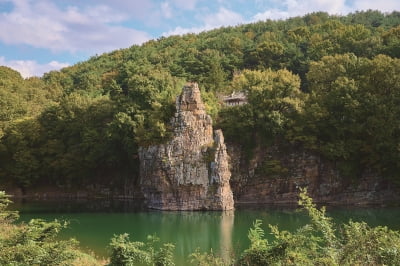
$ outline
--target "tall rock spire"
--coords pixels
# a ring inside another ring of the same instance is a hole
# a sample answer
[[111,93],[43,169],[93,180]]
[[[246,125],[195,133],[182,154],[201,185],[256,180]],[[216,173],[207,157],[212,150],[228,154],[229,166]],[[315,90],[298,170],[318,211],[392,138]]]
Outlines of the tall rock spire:
[[229,210],[234,208],[233,197],[229,182],[231,174],[229,168],[229,158],[227,154],[222,131],[218,130],[213,133],[211,117],[206,113],[197,83],[190,83],[183,87],[181,95],[177,97],[175,115],[171,122],[174,129],[174,137],[165,144],[141,148],[139,152],[140,162],[141,187],[149,207],[164,210]]

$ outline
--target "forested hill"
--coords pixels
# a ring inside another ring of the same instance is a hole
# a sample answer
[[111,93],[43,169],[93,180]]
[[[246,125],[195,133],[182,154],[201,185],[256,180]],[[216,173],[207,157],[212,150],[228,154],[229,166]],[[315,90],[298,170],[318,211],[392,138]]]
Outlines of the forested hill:
[[[88,184],[102,178],[136,177],[138,172],[137,151],[139,146],[163,142],[169,135],[168,122],[174,111],[174,99],[186,81],[197,81],[208,109],[228,140],[242,145],[244,150],[256,145],[268,145],[272,142],[291,143],[318,153],[338,163],[345,175],[354,177],[367,168],[395,180],[400,180],[400,12],[385,14],[373,10],[341,16],[331,16],[322,12],[280,21],[268,21],[218,29],[198,34],[164,37],[136,46],[93,57],[86,61],[64,69],[48,73],[40,78],[22,79],[18,73],[6,67],[0,67],[0,184],[12,184],[25,187],[41,184],[72,185]],[[247,92],[249,105],[224,108],[217,97],[234,91]]]

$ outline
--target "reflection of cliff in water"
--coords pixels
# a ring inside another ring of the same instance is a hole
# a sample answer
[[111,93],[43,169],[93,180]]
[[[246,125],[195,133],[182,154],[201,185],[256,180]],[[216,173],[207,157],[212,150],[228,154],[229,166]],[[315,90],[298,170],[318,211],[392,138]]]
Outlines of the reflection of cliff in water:
[[25,213],[68,213],[91,212],[133,212],[146,211],[147,208],[142,200],[135,200],[101,199],[103,198],[95,199],[88,199],[84,198],[80,199],[34,199],[12,198],[13,202],[10,207]]
[[221,214],[220,231],[220,250],[221,256],[225,262],[229,262],[231,258],[233,253],[232,240],[232,235],[234,223],[234,211],[225,211]]
[[176,247],[175,253],[178,258],[183,258],[188,254],[194,252],[197,248],[201,247],[201,252],[209,252],[211,249],[214,252],[222,255],[224,259],[228,259],[232,252],[232,236],[234,221],[234,211],[226,211],[222,212],[162,212],[162,226],[156,235],[162,239],[176,239],[175,245]]

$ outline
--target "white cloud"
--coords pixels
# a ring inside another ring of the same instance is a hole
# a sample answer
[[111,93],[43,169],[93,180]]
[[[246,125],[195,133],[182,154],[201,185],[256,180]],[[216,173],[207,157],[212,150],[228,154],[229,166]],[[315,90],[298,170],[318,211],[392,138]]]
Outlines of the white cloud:
[[172,1],[177,8],[182,9],[191,10],[195,9],[196,5],[198,1],[199,0],[172,0]]
[[198,27],[185,28],[181,27],[176,27],[174,30],[163,33],[163,36],[178,35],[189,33],[197,33],[219,27],[226,26],[231,26],[239,24],[245,22],[244,18],[239,14],[235,12],[222,7],[221,7],[217,13],[202,16],[202,25]]
[[379,10],[383,12],[391,12],[395,10],[400,10],[400,1],[396,0],[387,0],[383,1],[371,0],[355,0],[352,6],[353,6],[354,10],[369,10],[367,9]]
[[52,61],[48,63],[44,64],[40,64],[35,61],[31,60],[11,60],[7,61],[4,57],[0,57],[0,65],[8,66],[9,67],[21,73],[21,76],[24,78],[35,76],[42,76],[43,74],[52,70],[58,70],[65,67],[69,66],[69,64],[67,63],[61,63],[56,61]]
[[178,26],[173,30],[166,32],[165,32],[161,35],[165,36],[178,35],[182,35],[188,33],[198,33],[203,31],[207,29],[200,27],[185,28]]
[[147,33],[115,24],[122,21],[126,18],[122,13],[118,13],[103,5],[98,5],[82,10],[72,6],[62,9],[47,0],[32,1],[26,0],[11,0],[14,5],[14,9],[9,13],[0,13],[0,23],[2,26],[0,33],[0,40],[7,44],[23,44],[30,45],[34,47],[49,49],[53,51],[66,51],[71,52],[84,51],[93,53],[101,53],[123,47],[127,47],[133,44],[139,44],[150,39],[150,37]]
[[383,1],[371,0],[355,0],[351,1],[341,0],[284,0],[282,3],[283,9],[272,8],[268,9],[253,16],[252,21],[255,21],[269,19],[283,19],[295,16],[301,16],[312,12],[323,11],[335,15],[344,15],[351,12],[371,9],[375,10],[379,10],[383,12],[389,12],[400,9],[400,1],[396,0],[387,0]]
[[212,28],[230,25],[236,25],[240,23],[245,22],[244,21],[243,17],[239,14],[233,11],[221,7],[218,12],[219,13],[213,14],[211,14],[204,17],[204,20],[206,27]]
[[269,19],[276,20],[290,17],[289,12],[277,9],[269,9],[264,12],[255,14],[252,19],[253,21],[257,21]]
[[279,9],[275,8],[271,9],[268,9],[253,16],[253,21],[263,20],[270,19],[283,19],[295,16],[299,16],[304,15],[308,13],[314,12],[321,11],[327,12],[331,14],[341,14],[346,11],[345,0],[286,0],[281,2],[285,8]]
[[171,18],[172,16],[172,10],[169,4],[169,2],[163,2],[161,5],[161,7],[162,13],[165,18]]
[[159,6],[153,3],[155,1],[161,1],[159,0],[111,0],[113,1],[107,0],[83,0],[85,1],[79,0],[51,0],[54,2],[62,2],[66,3],[71,6],[77,6],[82,7],[86,6],[88,9],[92,9],[93,7],[100,6],[106,6],[110,8],[115,13],[122,14],[126,17],[133,17],[142,20],[146,20],[151,19],[150,14]]

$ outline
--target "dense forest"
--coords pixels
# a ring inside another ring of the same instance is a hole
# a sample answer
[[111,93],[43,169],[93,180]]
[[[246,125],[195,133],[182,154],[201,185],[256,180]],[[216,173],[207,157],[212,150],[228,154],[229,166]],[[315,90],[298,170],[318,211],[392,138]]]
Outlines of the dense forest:
[[[273,143],[288,143],[310,150],[336,162],[344,176],[357,178],[366,168],[395,181],[400,180],[400,12],[382,13],[372,10],[341,16],[333,16],[320,12],[278,21],[270,20],[181,36],[162,37],[143,44],[101,55],[97,55],[84,62],[34,78],[23,79],[19,73],[7,67],[0,67],[0,184],[11,184],[24,188],[44,183],[62,186],[77,186],[93,182],[98,178],[107,177],[115,179],[138,176],[138,147],[164,142],[170,135],[169,121],[175,109],[174,101],[186,81],[197,81],[202,91],[202,96],[217,127],[222,128],[227,140],[249,150],[256,145],[269,145]],[[234,91],[244,91],[247,95],[249,104],[233,107],[224,107],[219,97]]]

